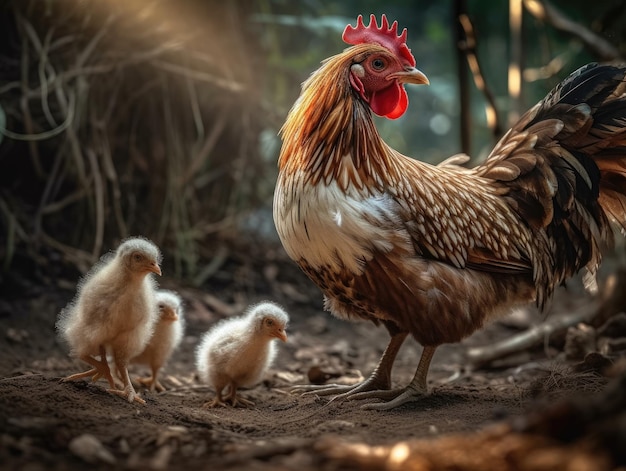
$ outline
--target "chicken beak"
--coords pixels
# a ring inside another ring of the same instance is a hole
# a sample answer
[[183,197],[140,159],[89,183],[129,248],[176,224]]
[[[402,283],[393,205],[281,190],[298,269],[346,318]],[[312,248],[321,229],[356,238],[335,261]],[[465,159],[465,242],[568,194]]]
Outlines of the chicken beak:
[[419,85],[421,84],[428,85],[430,84],[429,80],[425,74],[416,68],[412,67],[408,67],[402,72],[397,72],[389,76],[390,79],[397,79],[401,83],[414,84]]
[[284,342],[287,342],[287,337],[286,333],[284,329],[281,329],[276,331],[275,336],[277,338]]
[[149,266],[149,271],[158,275],[161,276],[162,274],[161,270],[159,266],[156,262],[152,262]]

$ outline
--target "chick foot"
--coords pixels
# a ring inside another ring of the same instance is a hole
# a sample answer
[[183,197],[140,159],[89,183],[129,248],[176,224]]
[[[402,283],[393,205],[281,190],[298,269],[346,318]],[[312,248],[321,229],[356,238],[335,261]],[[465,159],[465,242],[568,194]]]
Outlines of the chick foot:
[[254,407],[255,403],[242,397],[238,395],[234,395],[236,396],[229,398],[232,406],[236,407],[240,405],[245,408]]
[[105,356],[104,352],[100,361],[89,355],[82,356],[80,359],[94,367],[81,373],[77,373],[61,379],[61,382],[75,381],[87,377],[91,377],[92,382],[95,382],[101,378],[105,378],[108,382],[111,388],[116,388],[115,383],[110,371],[108,363]]
[[123,382],[123,389],[121,389],[114,387],[108,390],[109,393],[117,395],[124,398],[131,403],[136,402],[145,406],[146,403],[135,390],[130,379],[127,367],[126,362],[118,357],[114,357],[115,364],[117,371]]
[[152,392],[156,391],[157,392],[162,392],[166,390],[166,389],[158,380],[155,376],[149,376],[147,377],[142,377],[136,378],[137,382],[148,389]]
[[252,407],[255,405],[254,402],[248,400],[238,395],[234,394],[229,394],[224,400],[218,395],[211,401],[204,403],[202,407],[207,409],[217,407],[236,407],[240,405],[244,407]]
[[253,407],[255,404],[251,401],[244,398],[237,394],[237,386],[232,381],[229,387],[229,392],[227,396],[226,395],[226,400],[230,402],[233,407],[240,405],[244,407]]
[[126,387],[123,389],[108,389],[107,391],[112,394],[117,395],[124,398],[130,403],[136,402],[140,404],[145,405],[146,403],[133,388],[132,385]]
[[230,405],[217,397],[212,400],[213,401],[208,401],[203,404],[202,408],[206,409],[218,407],[227,407]]

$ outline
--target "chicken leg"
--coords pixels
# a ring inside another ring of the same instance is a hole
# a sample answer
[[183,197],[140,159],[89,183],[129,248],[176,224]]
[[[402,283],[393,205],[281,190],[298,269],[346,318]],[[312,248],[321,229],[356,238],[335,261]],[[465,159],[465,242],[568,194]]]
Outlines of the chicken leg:
[[362,406],[363,409],[374,410],[389,410],[410,402],[413,402],[422,398],[427,394],[427,375],[432,358],[437,347],[435,346],[424,346],[419,363],[412,381],[403,389],[384,391],[374,391],[364,392],[357,395],[352,399],[380,398],[378,399],[392,399],[387,402],[368,403]]
[[93,368],[84,372],[71,375],[62,379],[61,382],[66,382],[73,381],[87,377],[91,377],[93,383],[94,382],[103,377],[108,381],[111,388],[115,388],[115,383],[112,377],[109,366],[107,361],[105,348],[101,345],[100,350],[100,361],[96,360],[92,355],[84,355],[79,358],[94,367]]
[[363,394],[387,392],[391,386],[391,372],[395,359],[400,348],[409,333],[405,332],[399,332],[393,334],[378,364],[370,376],[362,382],[355,385],[342,385],[336,384],[314,385],[303,385],[292,388],[292,392],[303,392],[303,395],[318,395],[323,396],[336,394],[332,401],[346,399],[358,399],[363,398]]

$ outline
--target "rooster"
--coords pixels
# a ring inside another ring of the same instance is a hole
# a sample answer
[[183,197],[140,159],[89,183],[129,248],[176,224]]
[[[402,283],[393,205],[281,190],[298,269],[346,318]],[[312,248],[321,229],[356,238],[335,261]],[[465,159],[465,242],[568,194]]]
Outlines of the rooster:
[[[387,410],[418,399],[427,393],[427,372],[437,346],[459,341],[517,305],[534,302],[542,309],[557,286],[584,268],[586,284],[592,287],[601,258],[601,249],[613,243],[612,221],[626,231],[626,67],[590,64],[574,72],[529,111],[502,137],[484,163],[472,169],[461,166],[465,158],[456,156],[437,166],[414,160],[389,147],[378,134],[371,113],[395,120],[405,112],[408,102],[404,84],[429,84],[406,44],[407,31],[397,34],[397,21],[390,25],[383,14],[380,28],[373,14],[366,28],[361,16],[344,30],[343,40],[353,46],[330,58],[303,84],[301,95],[292,108],[281,131],[283,141],[273,207],[276,228],[286,252],[324,293],[326,309],[340,318],[368,320],[387,329],[391,338],[374,372],[363,382],[353,386],[325,385],[315,392],[353,399],[376,398],[383,401],[365,404],[364,408]],[[424,348],[414,378],[404,389],[391,390],[391,369],[399,348],[410,333]]]

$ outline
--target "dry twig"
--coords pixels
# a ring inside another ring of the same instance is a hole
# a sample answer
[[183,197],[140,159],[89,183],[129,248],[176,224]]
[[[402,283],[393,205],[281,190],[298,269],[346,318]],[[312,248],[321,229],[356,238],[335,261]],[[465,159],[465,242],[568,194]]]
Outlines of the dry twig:
[[552,318],[525,331],[519,334],[496,343],[480,347],[469,348],[466,354],[466,358],[475,366],[479,366],[487,364],[497,359],[505,357],[518,352],[524,351],[541,344],[554,333],[564,330],[581,322],[588,322],[593,317],[594,312],[586,309],[582,309],[571,315],[565,315]]
[[610,61],[620,59],[621,56],[618,49],[610,43],[601,37],[597,35],[583,25],[572,20],[551,4],[545,0],[524,0],[523,3],[529,13],[539,20],[546,22],[556,29],[571,35],[579,39],[600,61]]

